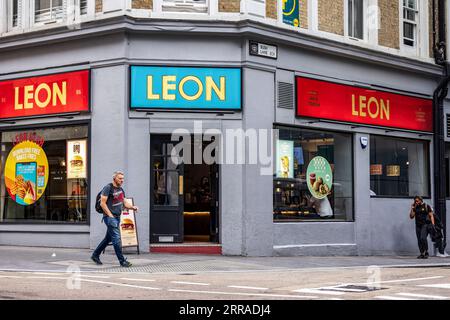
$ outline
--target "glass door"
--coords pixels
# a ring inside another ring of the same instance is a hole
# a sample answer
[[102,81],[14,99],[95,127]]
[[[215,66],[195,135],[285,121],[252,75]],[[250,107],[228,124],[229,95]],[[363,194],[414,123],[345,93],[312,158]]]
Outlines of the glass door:
[[170,136],[166,135],[152,135],[151,140],[151,192],[150,237],[151,243],[176,243],[183,242],[183,211],[184,207],[183,198],[183,164],[179,164],[172,158],[171,153],[175,143],[170,140]]

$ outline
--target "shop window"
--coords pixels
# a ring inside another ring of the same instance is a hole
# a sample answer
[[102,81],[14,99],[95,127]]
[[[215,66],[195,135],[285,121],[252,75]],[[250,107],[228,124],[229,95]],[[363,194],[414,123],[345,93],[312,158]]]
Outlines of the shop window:
[[62,127],[31,130],[9,131],[0,133],[1,163],[0,210],[0,222],[11,222],[20,223],[24,222],[47,223],[87,223],[88,205],[87,201],[88,189],[88,143],[88,126],[69,126]]
[[324,220],[329,221],[353,221],[353,182],[352,147],[352,138],[351,134],[304,129],[286,128],[280,127],[276,141],[275,162],[275,171],[273,183],[273,201],[274,205],[273,216],[275,222],[290,221]]
[[208,4],[207,0],[163,0],[162,7],[162,11],[179,12],[184,12],[203,13],[207,13],[208,9]]
[[364,39],[364,0],[348,0],[348,36],[359,39]]
[[380,136],[371,136],[370,141],[370,175],[371,195],[376,196],[399,197],[411,197],[418,195],[426,197],[430,197],[429,162],[429,142]]
[[34,23],[46,23],[55,22],[63,19],[64,15],[63,4],[64,0],[35,0],[34,3],[34,18],[35,16]]

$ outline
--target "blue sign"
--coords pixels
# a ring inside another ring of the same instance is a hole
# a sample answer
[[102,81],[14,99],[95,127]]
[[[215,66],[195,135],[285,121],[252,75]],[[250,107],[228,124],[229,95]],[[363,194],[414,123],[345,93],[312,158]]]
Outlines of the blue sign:
[[164,67],[142,66],[131,66],[131,109],[193,109],[216,110],[241,110],[241,68],[207,68],[185,67]]

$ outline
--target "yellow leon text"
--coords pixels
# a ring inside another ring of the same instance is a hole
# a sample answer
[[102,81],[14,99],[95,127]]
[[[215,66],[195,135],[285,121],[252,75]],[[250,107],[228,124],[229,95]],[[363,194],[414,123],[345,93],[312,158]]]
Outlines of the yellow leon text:
[[390,101],[388,100],[379,99],[375,97],[369,97],[361,95],[356,95],[352,94],[352,115],[359,117],[369,117],[373,119],[383,119],[390,120]]
[[21,87],[14,87],[15,95],[15,101],[14,105],[16,110],[27,109],[31,109],[35,106],[41,108],[45,108],[50,105],[52,106],[56,106],[59,104],[65,106],[67,103],[67,82],[63,81],[60,86],[57,83],[53,83],[51,86],[46,83],[42,83],[36,86],[34,85],[29,85]]
[[[204,95],[206,101],[211,101],[213,97],[213,93],[220,101],[225,101],[226,95],[226,81],[224,76],[220,77],[218,83],[210,76],[206,76],[203,82],[200,78],[191,75],[181,78],[179,82],[176,75],[164,75],[160,80],[160,91],[155,90],[155,80],[153,76],[149,75],[147,78],[147,100],[176,100],[178,95],[179,96],[186,100],[191,101],[197,100]],[[192,88],[196,88],[196,91],[189,94],[186,91],[186,87],[189,83]]]

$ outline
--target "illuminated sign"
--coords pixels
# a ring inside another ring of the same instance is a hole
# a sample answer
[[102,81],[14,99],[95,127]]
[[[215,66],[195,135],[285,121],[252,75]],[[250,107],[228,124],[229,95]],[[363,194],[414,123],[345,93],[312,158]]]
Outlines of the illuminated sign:
[[131,109],[191,109],[214,110],[241,110],[241,68],[205,68],[183,67],[162,67],[140,66],[131,66]]
[[277,151],[276,156],[277,160],[276,165],[276,174],[277,178],[294,178],[294,142],[287,140],[277,140],[276,149]]
[[408,96],[380,91],[310,79],[310,78],[296,77],[297,93],[297,99],[296,116],[326,119],[370,125],[429,132],[433,132],[432,100]]
[[89,70],[78,71],[44,76],[3,81],[0,81],[0,119],[36,116],[76,112],[89,111]]

